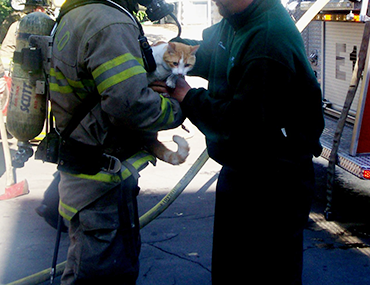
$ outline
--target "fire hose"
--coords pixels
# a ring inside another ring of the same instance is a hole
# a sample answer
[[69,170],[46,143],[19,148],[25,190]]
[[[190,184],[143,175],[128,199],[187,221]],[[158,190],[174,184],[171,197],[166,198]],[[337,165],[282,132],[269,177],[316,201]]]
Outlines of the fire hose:
[[[151,209],[141,216],[139,220],[141,229],[143,228],[155,219],[169,207],[178,197],[185,189],[197,174],[207,161],[209,157],[207,150],[205,149],[198,158],[195,162],[180,180],[168,194],[159,202]],[[7,284],[5,285],[34,285],[42,283],[48,281],[50,277],[51,268],[48,268],[32,275],[26,277]],[[55,276],[60,276],[63,272],[66,264],[66,260],[56,266]]]

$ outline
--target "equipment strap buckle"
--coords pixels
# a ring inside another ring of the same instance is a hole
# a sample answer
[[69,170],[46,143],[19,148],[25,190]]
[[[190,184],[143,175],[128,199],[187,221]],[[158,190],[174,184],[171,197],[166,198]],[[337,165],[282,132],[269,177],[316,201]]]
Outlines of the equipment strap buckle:
[[118,173],[121,169],[122,165],[120,160],[117,158],[113,156],[105,154],[103,154],[104,161],[103,165],[101,169],[106,172],[113,173],[113,174]]
[[28,72],[37,73],[41,72],[42,68],[42,58],[41,49],[33,47],[29,47],[31,48],[23,48],[20,52],[16,51],[14,52],[13,59],[14,62],[20,64],[22,69]]

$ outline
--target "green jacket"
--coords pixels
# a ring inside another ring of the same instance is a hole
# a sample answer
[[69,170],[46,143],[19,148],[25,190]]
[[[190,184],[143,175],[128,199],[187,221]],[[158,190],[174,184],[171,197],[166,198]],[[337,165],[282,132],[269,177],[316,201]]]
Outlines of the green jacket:
[[210,156],[223,165],[239,168],[244,166],[249,159],[258,159],[264,164],[268,160],[290,159],[295,160],[320,155],[322,149],[319,139],[324,127],[321,90],[307,59],[301,36],[287,12],[278,0],[255,0],[243,13],[235,15],[205,30],[203,34],[203,41],[182,40],[187,43],[201,45],[197,53],[197,61],[192,73],[209,80],[209,89],[190,89],[181,106],[185,114],[205,135]]

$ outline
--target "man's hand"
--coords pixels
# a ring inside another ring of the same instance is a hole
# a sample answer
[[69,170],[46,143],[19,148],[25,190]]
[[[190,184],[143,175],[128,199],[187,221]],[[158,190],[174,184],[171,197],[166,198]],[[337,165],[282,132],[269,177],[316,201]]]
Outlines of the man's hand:
[[153,90],[159,93],[166,93],[177,100],[181,103],[185,97],[187,93],[191,88],[190,86],[183,77],[178,77],[175,89],[169,88],[166,84],[165,82],[159,81],[153,82],[150,86]]
[[149,87],[156,92],[162,94],[169,94],[169,88],[164,81],[155,81],[150,84]]
[[176,99],[181,103],[184,99],[186,95],[191,88],[190,86],[183,77],[179,77],[177,80],[175,89],[171,89],[169,95],[172,97]]

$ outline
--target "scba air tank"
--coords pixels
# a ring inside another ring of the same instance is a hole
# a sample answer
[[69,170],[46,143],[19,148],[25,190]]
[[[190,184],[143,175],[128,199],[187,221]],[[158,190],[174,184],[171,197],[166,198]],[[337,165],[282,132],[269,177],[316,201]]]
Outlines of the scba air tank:
[[35,12],[27,15],[21,19],[18,30],[16,40],[16,50],[13,60],[14,64],[13,66],[11,91],[7,117],[7,127],[9,132],[21,143],[27,144],[29,140],[35,138],[42,130],[44,125],[46,110],[46,97],[43,86],[46,80],[42,68],[42,56],[40,50],[29,46],[29,37],[32,35],[50,35],[54,22],[50,17],[43,13],[39,12]]

